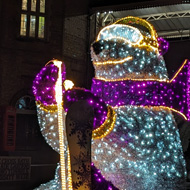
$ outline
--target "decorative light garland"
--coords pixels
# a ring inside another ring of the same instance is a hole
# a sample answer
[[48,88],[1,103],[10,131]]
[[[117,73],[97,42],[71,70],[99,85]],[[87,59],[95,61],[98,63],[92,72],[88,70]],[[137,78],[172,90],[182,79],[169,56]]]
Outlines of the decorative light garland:
[[170,83],[170,81],[166,79],[162,79],[152,78],[147,78],[143,79],[139,78],[140,79],[128,78],[128,77],[120,79],[106,79],[102,77],[94,77],[94,79],[103,80],[101,81],[109,82],[124,81],[128,80],[135,81],[142,81],[140,82],[145,81],[150,81],[154,82],[152,81],[163,82]]
[[154,28],[150,23],[145,20],[138,17],[130,16],[120,19],[114,23],[112,24],[122,24],[129,25],[135,23],[133,24],[138,24],[143,26],[149,30],[151,37],[144,36],[143,40],[140,42],[147,44],[148,46],[152,46],[156,48],[158,48],[159,44],[158,46],[157,36],[158,37],[156,32]]
[[121,60],[110,61],[98,62],[94,62],[95,65],[102,65],[115,64],[121,64],[127,61],[132,60],[132,57],[130,56]]
[[52,113],[57,111],[57,105],[55,104],[50,105],[46,106],[39,101],[36,101],[36,105],[40,107],[40,109],[45,111],[48,112],[48,111]]
[[[58,78],[55,87],[55,93],[57,105],[58,111],[58,118],[59,136],[60,156],[61,174],[61,182],[62,190],[67,190],[67,183],[66,168],[65,157],[66,153],[65,146],[67,146],[67,141],[65,131],[63,122],[65,122],[65,116],[63,113],[62,98],[63,100],[62,87],[62,75],[61,68],[62,62],[60,61],[55,60],[54,63],[58,68]],[[69,148],[67,152],[68,165],[69,169],[68,170],[69,186],[69,190],[71,189],[72,190],[72,182],[70,170],[70,163],[69,158],[70,160],[69,152]]]
[[[186,59],[181,66],[177,71],[174,76],[170,80],[166,79],[150,78],[142,78],[144,79],[139,78],[135,79],[136,78],[128,78],[128,77],[121,79],[106,79],[102,77],[93,77],[96,79],[106,81],[108,82],[119,81],[131,80],[132,81],[154,81],[161,82],[172,83],[176,78],[179,74],[186,64],[188,64],[188,60]],[[113,61],[112,60],[113,64],[116,64],[117,61]],[[108,63],[112,61],[110,61],[106,61],[105,64],[108,62]],[[103,61],[102,63],[104,63]],[[96,65],[96,62],[95,63]]]
[[[96,41],[102,40],[123,40],[125,43],[130,44],[133,46],[144,47],[148,48],[146,49],[151,49],[151,47],[154,51],[158,51],[159,44],[158,43],[156,31],[154,30],[153,26],[146,21],[137,17],[126,17],[126,18],[119,20],[114,23],[113,24],[103,28],[99,33],[96,39]],[[130,24],[131,23],[139,24],[145,27],[149,30],[151,37],[146,36],[142,35],[140,31],[136,28],[126,24]],[[138,35],[138,40],[137,40],[133,42],[131,37],[128,33],[132,31],[135,31],[135,35],[139,34]],[[118,32],[120,32],[120,33],[118,36]]]
[[102,138],[106,136],[113,130],[116,120],[116,115],[115,111],[110,107],[112,106],[108,106],[108,110],[107,117],[104,123],[98,128],[92,131],[92,137],[93,139],[97,139]]
[[[57,103],[58,109],[56,109],[56,104],[54,91],[55,83],[58,73],[58,69],[48,63],[45,69],[41,71],[34,82],[33,89],[37,102],[39,110],[38,111],[41,128],[48,143],[56,150],[58,146],[58,133],[56,128],[57,116],[55,112],[57,110],[60,117],[60,110],[67,112],[74,101],[85,100],[94,108],[94,125],[92,147],[92,158],[104,176],[120,189],[124,189],[128,188],[133,189],[172,189],[173,186],[178,190],[181,182],[185,177],[185,163],[182,155],[179,137],[172,114],[171,115],[170,110],[174,111],[189,119],[190,113],[183,114],[183,112],[189,110],[190,80],[186,75],[190,75],[189,63],[185,62],[171,80],[168,80],[164,61],[161,55],[158,51],[158,45],[157,36],[152,26],[146,21],[142,19],[134,17],[127,17],[116,22],[115,25],[121,25],[120,29],[127,28],[122,25],[139,24],[147,28],[152,36],[140,34],[136,42],[131,39],[125,40],[113,35],[110,42],[101,42],[101,48],[98,54],[92,52],[92,58],[95,66],[96,78],[94,78],[91,92],[87,90],[75,89],[70,90],[64,89],[59,91],[64,97],[64,103],[63,105],[60,97],[60,103]],[[99,170],[95,170],[94,175],[92,175],[92,179],[96,186],[93,189],[111,190],[116,189],[100,175]],[[68,182],[63,176],[62,183],[67,183],[68,188],[72,189],[71,167],[69,149],[67,145],[67,161],[68,169],[62,165],[68,178]],[[44,190],[48,187],[59,189],[60,186],[58,174],[56,174],[56,182],[51,182],[44,186]],[[173,100],[176,105],[174,98],[179,99],[180,113],[171,103]],[[59,80],[62,73],[62,81],[66,80],[64,70],[61,74],[59,68]],[[130,29],[138,33],[133,27],[129,26]],[[128,56],[132,57],[132,61],[128,61]],[[128,31],[132,36],[136,36],[132,32]],[[92,174],[94,168],[92,164]],[[107,109],[106,104],[110,105]],[[65,119],[65,113],[62,119]],[[115,38],[117,42],[113,42]],[[130,43],[128,47],[126,43]],[[187,90],[187,94],[183,93]],[[55,119],[56,122],[51,123]],[[123,45],[122,40],[125,42]],[[176,87],[180,84],[179,88]]]
[[68,186],[69,190],[73,190],[72,180],[71,167],[71,163],[70,159],[71,161],[70,154],[69,146],[67,147],[67,151],[68,157],[67,155],[68,165]]
[[67,185],[66,182],[66,173],[65,156],[65,141],[64,134],[63,134],[65,129],[63,127],[63,118],[65,122],[65,119],[63,115],[62,98],[62,89],[61,66],[62,62],[58,61],[54,61],[55,66],[59,67],[58,68],[58,78],[55,87],[55,93],[57,105],[58,111],[58,119],[59,137],[59,142],[60,156],[61,174],[61,182],[62,190],[66,190]]
[[[176,109],[165,106],[148,106],[138,105],[133,106],[136,107],[150,109],[154,109],[160,111],[160,108],[163,109],[170,111],[176,112],[176,113],[180,115],[186,120],[187,120],[187,119],[186,115],[177,110]],[[112,108],[116,109],[121,108],[126,106],[116,106]]]
[[[98,37],[91,47],[91,55],[95,71],[95,77],[91,86],[91,90],[94,95],[100,97],[108,105],[112,106],[117,115],[117,119],[114,128],[111,133],[103,138],[92,141],[92,159],[95,165],[100,169],[102,174],[114,184],[118,189],[134,189],[138,190],[147,189],[181,189],[180,187],[184,181],[186,175],[184,157],[183,159],[179,135],[171,111],[175,111],[190,120],[190,107],[189,103],[190,99],[190,64],[185,62],[173,78],[169,81],[165,64],[161,50],[166,43],[161,46],[153,26],[143,19],[135,17],[127,17],[121,19],[100,32]],[[124,59],[129,56],[132,56],[132,60],[121,63],[113,63],[116,61]],[[131,28],[127,26],[135,27],[139,29],[125,32],[121,28]],[[138,42],[138,31],[140,31],[143,36],[142,40]],[[137,44],[131,39],[137,32]],[[121,39],[125,34],[126,40]],[[128,27],[120,26],[124,24]],[[111,31],[114,27],[115,31]]]
[[188,60],[186,59],[182,65],[178,70],[170,81],[167,81],[170,83],[174,81],[179,74],[186,64],[188,64]]

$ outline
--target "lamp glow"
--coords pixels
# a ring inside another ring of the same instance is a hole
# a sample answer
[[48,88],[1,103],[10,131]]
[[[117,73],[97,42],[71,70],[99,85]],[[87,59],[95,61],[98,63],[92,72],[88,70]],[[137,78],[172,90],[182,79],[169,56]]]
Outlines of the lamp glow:
[[73,88],[74,84],[71,80],[65,80],[64,83],[65,90],[68,90]]

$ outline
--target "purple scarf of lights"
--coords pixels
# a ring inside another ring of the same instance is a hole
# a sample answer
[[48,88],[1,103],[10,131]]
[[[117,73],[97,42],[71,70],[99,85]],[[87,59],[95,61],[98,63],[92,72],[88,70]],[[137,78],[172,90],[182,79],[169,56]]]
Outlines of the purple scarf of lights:
[[107,81],[101,80],[94,78],[92,82],[91,92],[96,96],[101,97],[105,103],[110,105],[114,107],[117,106],[131,105],[142,106],[162,106],[174,109],[175,110],[186,116],[186,119],[190,120],[190,107],[189,103],[190,97],[190,67],[190,63],[187,59],[178,71],[175,76],[171,81],[163,82],[158,81],[154,80],[127,80],[111,81]]

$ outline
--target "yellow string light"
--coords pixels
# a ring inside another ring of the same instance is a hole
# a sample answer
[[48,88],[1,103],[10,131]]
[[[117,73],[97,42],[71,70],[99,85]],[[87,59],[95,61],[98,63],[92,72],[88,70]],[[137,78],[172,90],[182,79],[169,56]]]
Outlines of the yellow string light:
[[154,25],[152,25],[148,22],[145,20],[138,17],[130,16],[120,19],[114,23],[112,24],[123,24],[128,25],[132,23],[138,24],[145,27],[149,30],[151,37],[144,36],[143,40],[141,41],[142,45],[144,43],[151,46],[158,48],[158,44],[157,37],[158,37],[156,31],[153,26]]
[[92,131],[92,138],[94,139],[98,139],[102,138],[106,136],[113,130],[116,120],[116,114],[114,110],[113,110],[111,106],[108,106],[108,109],[107,118],[102,125],[98,128]]
[[121,64],[127,61],[132,60],[132,57],[131,56],[127,56],[129,57],[119,60],[110,61],[98,62],[94,62],[94,65],[101,65],[114,64],[119,64],[120,63]]
[[[119,26],[126,27],[127,24],[127,27],[133,29],[137,33],[141,36],[140,37],[138,41],[133,43],[127,39],[123,38],[124,37],[113,36],[110,38],[105,39],[105,40],[114,39],[124,40],[127,43],[132,45],[133,46],[144,47],[151,50],[152,49],[158,53],[158,49],[159,45],[157,39],[157,34],[154,28],[150,23],[143,19],[136,17],[131,16],[127,17],[120,19],[111,25],[104,27],[99,33],[96,39],[96,41],[100,40],[100,37],[102,33],[106,30],[108,30],[109,32],[110,28],[111,28],[115,26]],[[130,26],[131,22],[137,24],[141,25],[145,27],[149,30],[151,37],[145,36],[136,28],[132,26]]]
[[[127,44],[129,44],[133,47],[135,48],[136,47],[141,48],[139,49],[144,48],[148,49],[147,50],[147,51],[151,51],[153,50],[157,53],[159,53],[158,49],[158,45],[159,46],[157,41],[154,41],[154,43],[151,41],[153,40],[145,36],[142,36],[142,34],[141,34],[142,38],[140,38],[141,40],[135,43],[131,42],[127,39],[123,37],[115,36],[109,37],[111,38],[106,38],[103,40],[114,40],[112,39],[116,40],[123,41]],[[110,25],[102,29],[99,34],[96,40],[96,41],[100,40],[100,36],[101,34],[103,29],[107,29],[108,28],[109,30],[109,27],[114,26],[112,25],[114,24]],[[139,30],[133,27],[135,31],[136,29],[137,31]],[[127,25],[122,25],[125,26]]]
[[95,79],[96,79],[108,82],[121,81],[121,82],[124,81],[128,80],[135,81],[154,81],[161,82],[172,83],[175,79],[186,64],[187,64],[188,60],[186,59],[182,65],[175,74],[173,78],[169,80],[168,79],[164,79],[150,78],[146,78],[146,76],[145,74],[145,78],[137,78],[135,79],[127,77],[126,78],[118,79],[106,79],[102,77],[95,77]]
[[69,190],[73,190],[72,184],[72,180],[71,169],[71,165],[70,156],[70,152],[69,147],[67,148],[68,154],[68,186]]
[[54,65],[58,67],[58,78],[55,87],[55,93],[57,105],[58,111],[58,119],[59,137],[59,142],[60,156],[61,174],[61,182],[62,190],[66,190],[66,173],[65,156],[65,150],[64,145],[65,147],[65,141],[63,133],[63,115],[62,98],[62,83],[61,66],[62,62],[56,60],[55,62],[54,60]]
[[[133,107],[139,107],[147,109],[154,109],[160,111],[159,109],[164,109],[169,111],[173,111],[179,114],[186,120],[187,120],[187,118],[184,114],[177,110],[176,109],[165,106],[147,106],[137,105],[133,105]],[[115,106],[114,109],[121,108],[121,107],[125,107],[127,105],[122,105],[124,106]]]
[[187,120],[187,117],[181,112],[175,109],[163,106],[159,106],[162,108],[168,108],[170,110],[179,114],[186,120]]
[[[98,128],[95,130],[93,130],[92,137],[94,139],[102,138],[104,137],[112,131],[114,126],[116,117],[115,113],[110,114],[111,107],[108,107],[108,112],[106,121]],[[186,64],[187,62],[187,60],[186,59],[180,68],[171,80],[163,79],[148,78],[142,79],[133,79],[129,78],[119,79],[108,80],[104,78],[98,77],[95,78],[97,79],[105,81],[122,81],[126,80],[139,81],[154,81],[170,83],[175,79]],[[43,105],[40,101],[36,102],[36,103],[40,108],[41,109],[45,111],[53,112],[57,111],[57,105],[52,105],[54,104],[47,106]],[[152,108],[150,107],[159,108],[168,109],[175,112],[179,114],[186,120],[187,120],[187,118],[184,114],[177,110],[166,106],[137,106],[139,107]],[[131,58],[129,57],[130,58],[125,58],[127,59]],[[64,106],[62,105],[61,105],[62,107]]]
[[[63,100],[62,87],[62,77],[61,68],[62,62],[60,61],[54,60],[54,65],[58,67],[58,78],[55,87],[55,95],[57,104],[58,114],[58,119],[59,137],[60,156],[61,174],[61,184],[62,190],[67,190],[66,168],[65,157],[65,143],[67,144],[69,144],[65,142],[67,141],[64,127],[65,119],[65,114],[63,114],[63,108],[62,103],[63,105],[62,98]],[[72,184],[71,172],[70,169],[68,169],[69,185],[69,189],[73,189],[72,188],[70,185]],[[69,160],[70,158],[69,151],[68,149],[67,155],[68,163],[70,162]]]
[[40,101],[36,101],[36,105],[42,110],[46,112],[50,112],[53,113],[57,111],[57,105],[55,104],[50,105],[46,106],[42,103]]
[[186,59],[182,65],[175,74],[174,77],[168,82],[170,83],[175,79],[183,68],[187,62],[189,60]]
[[106,79],[102,77],[95,77],[95,79],[96,79],[108,82],[121,81],[121,82],[124,81],[128,80],[135,81],[152,81],[165,82],[169,82],[167,83],[171,82],[166,79],[161,79],[151,78],[147,78],[141,79],[143,78],[136,79],[125,77],[127,78],[117,79]]

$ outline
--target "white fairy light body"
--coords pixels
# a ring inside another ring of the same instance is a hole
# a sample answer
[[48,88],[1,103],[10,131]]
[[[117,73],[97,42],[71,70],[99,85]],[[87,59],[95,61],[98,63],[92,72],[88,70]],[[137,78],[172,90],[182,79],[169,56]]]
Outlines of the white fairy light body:
[[[100,169],[101,173],[117,187],[121,190],[180,190],[185,180],[186,171],[185,170],[185,164],[179,135],[173,115],[169,109],[161,107],[147,107],[131,105],[119,105],[114,108],[117,117],[115,126],[111,133],[101,139],[94,139],[92,145],[92,160],[96,167]],[[97,50],[92,46],[91,51],[92,59],[95,70],[95,79],[111,83],[115,81],[134,80],[154,80],[167,81],[168,77],[163,57],[160,55],[156,46],[147,45],[142,42],[142,36],[139,29],[128,26],[123,26],[116,23],[105,28],[100,32],[95,43],[98,45]],[[103,87],[97,90],[97,94],[104,91]],[[114,95],[117,93],[113,87],[113,92],[110,90]],[[96,88],[95,83],[91,90]],[[109,94],[110,98],[114,96]],[[124,60],[128,57],[131,59]],[[113,99],[108,102],[112,103]],[[124,30],[128,30],[127,34]],[[120,39],[125,37],[128,39]]]

